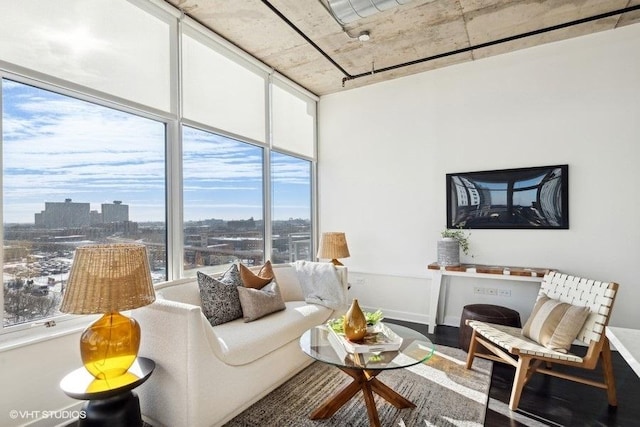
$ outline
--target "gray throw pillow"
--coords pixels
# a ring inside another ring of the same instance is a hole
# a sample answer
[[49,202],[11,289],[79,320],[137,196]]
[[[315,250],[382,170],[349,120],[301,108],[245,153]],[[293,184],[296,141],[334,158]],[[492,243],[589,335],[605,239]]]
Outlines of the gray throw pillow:
[[251,322],[267,315],[279,311],[284,310],[286,307],[278,286],[276,282],[273,281],[260,289],[248,288],[241,286],[238,287],[240,301],[245,322]]
[[200,292],[202,310],[209,323],[213,326],[219,325],[242,317],[242,310],[238,293],[238,286],[243,286],[237,266],[233,264],[221,277],[217,279],[200,272],[197,273],[197,279]]

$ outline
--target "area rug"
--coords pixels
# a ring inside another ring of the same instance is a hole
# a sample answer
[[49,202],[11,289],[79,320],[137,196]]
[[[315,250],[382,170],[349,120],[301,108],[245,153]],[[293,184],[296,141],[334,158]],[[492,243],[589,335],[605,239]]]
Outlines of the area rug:
[[[483,426],[491,378],[492,362],[476,357],[472,371],[465,368],[466,353],[459,349],[437,345],[435,354],[426,362],[406,369],[398,369],[382,372],[377,378],[417,405],[414,409],[397,409],[375,394],[376,404],[382,426],[412,427],[417,426]],[[361,391],[328,420],[311,420],[307,417],[313,410],[343,386],[349,383],[352,378],[335,367],[319,362],[314,363],[227,423],[224,427],[290,426],[303,427],[364,427],[370,425]]]

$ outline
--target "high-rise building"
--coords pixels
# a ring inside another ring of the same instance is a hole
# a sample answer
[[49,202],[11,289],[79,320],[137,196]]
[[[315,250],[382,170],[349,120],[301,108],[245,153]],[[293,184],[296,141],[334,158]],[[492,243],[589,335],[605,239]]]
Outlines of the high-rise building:
[[111,204],[101,204],[102,218],[103,223],[123,222],[129,220],[129,206],[124,204],[120,201],[116,200]]
[[35,214],[35,223],[46,228],[68,228],[90,226],[90,203],[75,203],[69,198],[62,202],[45,202],[45,210]]

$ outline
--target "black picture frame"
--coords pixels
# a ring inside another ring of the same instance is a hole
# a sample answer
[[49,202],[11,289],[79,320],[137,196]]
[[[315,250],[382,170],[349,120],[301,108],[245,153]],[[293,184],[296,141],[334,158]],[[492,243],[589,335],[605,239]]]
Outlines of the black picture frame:
[[568,164],[558,165],[446,174],[447,224],[447,228],[484,229],[569,229],[568,182]]

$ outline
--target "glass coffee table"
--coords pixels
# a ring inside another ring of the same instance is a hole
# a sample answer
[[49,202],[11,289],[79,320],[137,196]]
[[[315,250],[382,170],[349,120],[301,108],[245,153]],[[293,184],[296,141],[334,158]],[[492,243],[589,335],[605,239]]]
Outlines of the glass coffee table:
[[402,343],[398,351],[390,351],[367,353],[349,353],[333,339],[329,340],[331,334],[325,325],[315,327],[305,332],[300,339],[300,345],[304,353],[318,361],[335,366],[353,378],[353,381],[334,394],[310,414],[310,419],[326,419],[330,417],[353,397],[358,391],[362,390],[371,426],[381,426],[373,395],[374,392],[399,409],[416,407],[413,403],[380,381],[376,376],[385,370],[400,369],[421,363],[429,359],[434,351],[434,345],[427,337],[416,331],[406,327],[389,323],[384,324],[402,338]]

